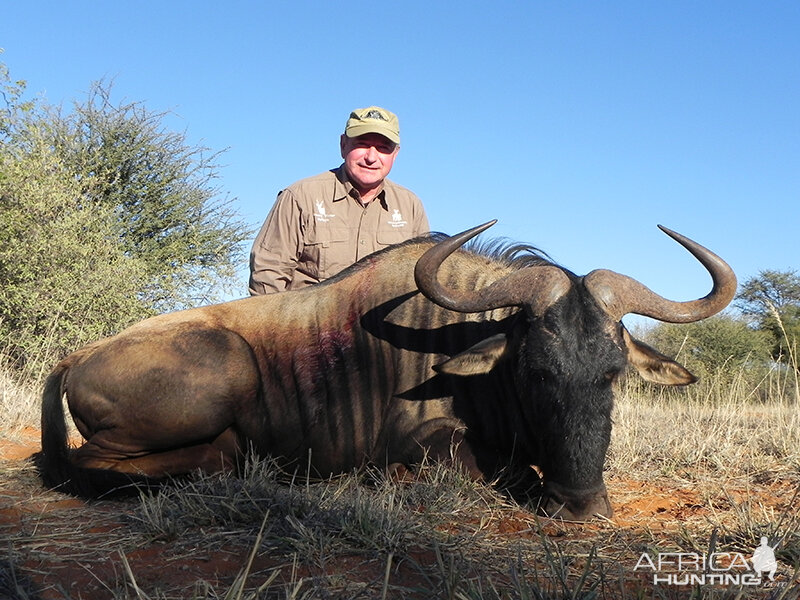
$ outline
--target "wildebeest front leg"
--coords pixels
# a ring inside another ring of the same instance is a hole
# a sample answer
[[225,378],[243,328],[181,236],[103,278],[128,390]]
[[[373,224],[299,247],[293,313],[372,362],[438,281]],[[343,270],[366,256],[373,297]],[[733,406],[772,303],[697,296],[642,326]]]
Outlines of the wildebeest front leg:
[[542,491],[542,482],[536,471],[529,464],[513,462],[512,457],[505,457],[494,448],[490,448],[470,438],[464,429],[455,429],[451,426],[436,429],[426,439],[423,445],[427,450],[427,455],[430,460],[446,463],[461,469],[473,480],[496,484],[498,488],[503,489],[518,501],[523,502],[533,499],[538,499]]
[[480,449],[466,441],[463,430],[456,430],[445,427],[437,430],[430,435],[423,445],[427,448],[428,458],[436,462],[448,463],[464,470],[473,480],[487,480],[492,476],[485,472],[481,466],[482,462]]
[[465,443],[463,433],[450,427],[443,427],[434,431],[426,437],[414,439],[414,458],[408,458],[401,462],[390,463],[387,468],[387,475],[392,479],[398,481],[409,481],[414,478],[412,469],[425,462],[440,463],[451,465],[463,469],[474,480],[485,480],[486,478],[471,447]]
[[464,470],[474,480],[491,481],[496,467],[497,455],[483,448],[465,435],[465,430],[461,424],[449,418],[439,418],[427,422],[421,427],[406,434],[403,444],[390,453],[394,458],[389,465],[390,474],[394,471],[400,472],[401,465],[408,469],[427,461],[454,465]]
[[448,464],[464,470],[471,479],[478,480],[486,480],[485,474],[478,465],[478,461],[471,447],[465,442],[463,433],[449,425],[436,429],[425,437],[414,436],[413,447],[402,462],[393,462],[387,465],[386,474],[390,479],[399,482],[410,482],[416,479],[414,468],[426,462]]

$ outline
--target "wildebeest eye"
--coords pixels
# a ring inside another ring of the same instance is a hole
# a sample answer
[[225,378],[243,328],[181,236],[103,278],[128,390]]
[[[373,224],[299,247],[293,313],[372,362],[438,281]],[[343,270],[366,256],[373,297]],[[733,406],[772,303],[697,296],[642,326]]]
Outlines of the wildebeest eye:
[[533,382],[544,383],[548,381],[551,377],[548,371],[544,369],[531,369],[531,379]]

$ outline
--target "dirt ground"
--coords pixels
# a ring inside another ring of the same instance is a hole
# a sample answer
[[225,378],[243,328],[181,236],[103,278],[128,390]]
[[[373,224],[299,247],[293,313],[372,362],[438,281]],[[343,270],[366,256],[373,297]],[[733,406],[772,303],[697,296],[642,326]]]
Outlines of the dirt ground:
[[[139,534],[131,520],[136,501],[85,502],[43,490],[25,459],[40,448],[37,431],[26,431],[0,445],[0,558],[5,567],[0,573],[0,598],[105,600],[109,598],[207,597],[205,588],[229,589],[248,562],[250,550],[241,544],[215,542],[210,545],[179,539],[148,539]],[[606,481],[615,512],[612,519],[583,524],[543,521],[521,509],[492,513],[491,522],[480,525],[494,535],[506,538],[545,536],[557,543],[604,539],[623,549],[618,553],[619,569],[631,573],[642,550],[667,539],[694,537],[699,545],[707,544],[715,523],[735,518],[737,509],[746,502],[754,514],[775,515],[786,514],[792,502],[797,502],[795,482],[768,481],[756,486],[751,482],[729,482],[715,487],[691,485],[674,477],[642,481],[611,474]],[[338,558],[335,565],[309,565],[256,554],[249,569],[249,585],[264,581],[269,574],[288,582],[320,575],[364,582],[365,589],[380,590],[384,581],[391,581],[395,590],[420,585],[422,579],[414,565],[437,560],[430,552],[422,551],[417,556],[394,562],[383,557],[355,556]],[[792,581],[792,566],[782,564],[775,585],[783,589],[782,596],[765,586],[762,590],[764,598],[798,598],[800,580]],[[644,586],[631,597],[683,597],[678,589],[662,596]],[[152,596],[148,590],[174,590],[169,594]],[[127,591],[120,597],[120,586]]]

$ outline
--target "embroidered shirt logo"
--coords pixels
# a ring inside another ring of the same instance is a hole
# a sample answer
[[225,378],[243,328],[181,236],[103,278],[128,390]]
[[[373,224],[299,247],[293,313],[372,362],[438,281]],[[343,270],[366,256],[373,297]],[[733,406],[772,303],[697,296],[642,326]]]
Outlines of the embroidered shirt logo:
[[394,209],[392,214],[391,219],[388,223],[394,228],[399,228],[403,227],[408,223],[403,218],[399,210],[398,209]]
[[314,215],[316,221],[326,223],[336,216],[333,214],[328,214],[323,201],[318,200],[315,201],[316,211]]

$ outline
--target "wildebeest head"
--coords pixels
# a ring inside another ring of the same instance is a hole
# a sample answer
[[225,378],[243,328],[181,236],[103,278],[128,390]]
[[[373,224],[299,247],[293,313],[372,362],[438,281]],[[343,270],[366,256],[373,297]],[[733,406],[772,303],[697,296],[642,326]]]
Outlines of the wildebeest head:
[[697,379],[679,364],[631,337],[620,321],[625,314],[634,313],[667,322],[686,323],[705,319],[726,307],[736,291],[736,278],[729,266],[716,255],[687,238],[662,227],[663,231],[690,251],[709,271],[713,280],[713,291],[702,299],[686,302],[673,302],[659,296],[634,279],[606,270],[596,270],[581,278],[553,264],[524,267],[480,290],[449,289],[441,285],[436,274],[441,263],[465,242],[495,223],[491,222],[440,242],[424,254],[416,265],[415,276],[419,289],[434,303],[450,310],[467,313],[513,306],[522,308],[524,325],[508,335],[493,336],[436,367],[440,372],[456,376],[486,374],[503,361],[511,361],[521,418],[518,435],[537,447],[531,456],[542,473],[545,495],[542,507],[545,513],[579,521],[595,514],[612,515],[603,479],[603,467],[611,433],[612,385],[628,364],[649,381],[666,385],[686,385]]

